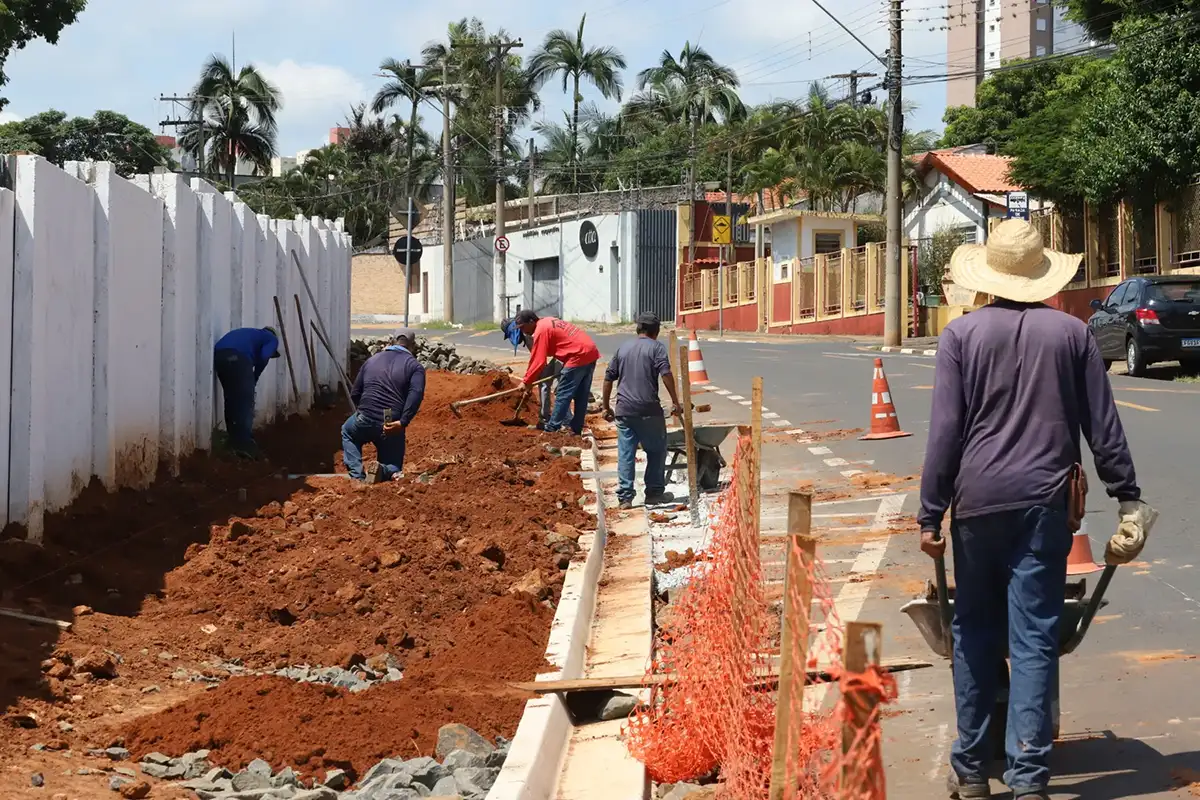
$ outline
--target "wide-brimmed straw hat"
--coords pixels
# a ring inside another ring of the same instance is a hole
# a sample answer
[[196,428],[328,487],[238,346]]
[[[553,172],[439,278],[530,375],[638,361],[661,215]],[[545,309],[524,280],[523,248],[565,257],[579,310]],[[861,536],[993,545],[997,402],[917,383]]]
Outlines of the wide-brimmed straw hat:
[[959,246],[952,255],[949,266],[949,274],[954,283],[965,288],[1018,302],[1035,303],[1050,298],[1069,284],[1077,271],[1082,255],[1069,255],[1045,248],[1041,234],[1030,223],[1017,219],[1008,219],[997,225],[989,235],[986,245],[968,244]]

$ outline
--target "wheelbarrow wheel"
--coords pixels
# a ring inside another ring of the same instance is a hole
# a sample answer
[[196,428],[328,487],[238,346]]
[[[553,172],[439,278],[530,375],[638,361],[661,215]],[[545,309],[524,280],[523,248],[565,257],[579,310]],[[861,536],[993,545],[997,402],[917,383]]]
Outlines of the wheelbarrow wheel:
[[698,451],[696,456],[697,466],[697,482],[700,489],[707,492],[715,491],[719,486],[720,473],[722,466],[722,460],[719,452],[715,449],[703,449]]

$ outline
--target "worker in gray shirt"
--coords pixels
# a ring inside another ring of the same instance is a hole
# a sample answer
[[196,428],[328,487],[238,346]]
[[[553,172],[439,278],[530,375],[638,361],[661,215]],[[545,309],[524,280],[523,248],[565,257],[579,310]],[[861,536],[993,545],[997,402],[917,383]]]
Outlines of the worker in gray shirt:
[[[605,419],[616,422],[618,433],[618,499],[620,509],[630,509],[635,495],[634,485],[636,452],[639,444],[646,453],[647,460],[645,471],[645,504],[650,505],[672,502],[673,498],[665,492],[666,425],[658,387],[660,378],[672,401],[672,415],[682,414],[666,347],[657,340],[661,326],[657,315],[643,312],[637,319],[637,338],[623,343],[606,368],[602,399]],[[616,410],[610,405],[614,381],[618,384]]]
[[941,559],[946,546],[940,532],[948,509],[956,589],[953,622],[953,669],[958,735],[951,751],[950,797],[991,798],[988,776],[992,752],[988,733],[1007,645],[1011,667],[1007,720],[1005,782],[1017,800],[1048,799],[1053,704],[1058,681],[1059,623],[1064,607],[1068,555],[1084,508],[1080,439],[1086,438],[1100,479],[1119,506],[1117,531],[1106,547],[1107,564],[1126,564],[1140,553],[1157,514],[1142,501],[1130,452],[1098,346],[1084,322],[1042,303],[1071,282],[1081,258],[1044,249],[1040,233],[1028,223],[1011,218],[996,226],[985,245],[963,245],[954,253],[948,270],[955,285],[995,297],[994,302],[952,321],[939,338],[929,438],[921,484],[921,550]]

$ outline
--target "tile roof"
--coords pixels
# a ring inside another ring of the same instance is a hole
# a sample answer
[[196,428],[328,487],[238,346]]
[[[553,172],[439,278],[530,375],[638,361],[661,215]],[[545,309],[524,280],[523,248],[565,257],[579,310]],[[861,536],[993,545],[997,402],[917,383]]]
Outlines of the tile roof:
[[960,152],[957,148],[931,151],[916,157],[923,172],[934,167],[955,181],[972,193],[978,193],[1019,191],[1023,188],[1012,181],[1008,174],[1012,158],[1002,156]]
[[[764,203],[766,212],[787,208],[790,200],[795,200],[800,198],[788,198],[778,189],[769,189],[764,191]],[[749,204],[751,214],[757,213],[757,194],[741,194],[734,192],[733,197],[734,204]],[[722,191],[710,191],[705,193],[705,201],[711,203],[719,203],[723,204],[726,200],[726,193]]]

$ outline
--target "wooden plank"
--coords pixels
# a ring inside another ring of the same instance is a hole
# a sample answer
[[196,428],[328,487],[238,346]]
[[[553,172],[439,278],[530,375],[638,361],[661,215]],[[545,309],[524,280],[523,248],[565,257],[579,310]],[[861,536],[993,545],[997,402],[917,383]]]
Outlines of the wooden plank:
[[[508,683],[513,688],[535,694],[548,694],[614,690],[661,686],[678,682],[679,677],[675,672],[649,675],[637,675]],[[881,662],[881,671],[895,673],[933,667],[932,662],[903,659]],[[818,667],[806,670],[806,679],[813,681],[829,681],[834,676],[829,667]],[[780,675],[774,671],[768,671],[757,677],[757,681],[766,684],[778,682]]]
[[[683,409],[684,424],[689,496],[689,508],[691,524],[697,528],[700,524],[696,455],[694,436],[690,378],[682,374],[680,380],[682,392],[681,397]],[[687,363],[687,345],[681,345],[679,349],[679,356],[681,365]]]
[[804,670],[797,670],[795,662],[797,652],[802,665],[807,659],[813,589],[809,570],[815,562],[816,540],[811,535],[812,493],[793,491],[789,493],[788,520],[789,545],[786,560],[780,654],[779,686],[768,800],[784,800],[789,775],[795,780],[794,756],[799,752],[798,744],[790,741],[794,712],[802,712],[804,687],[807,676]]

